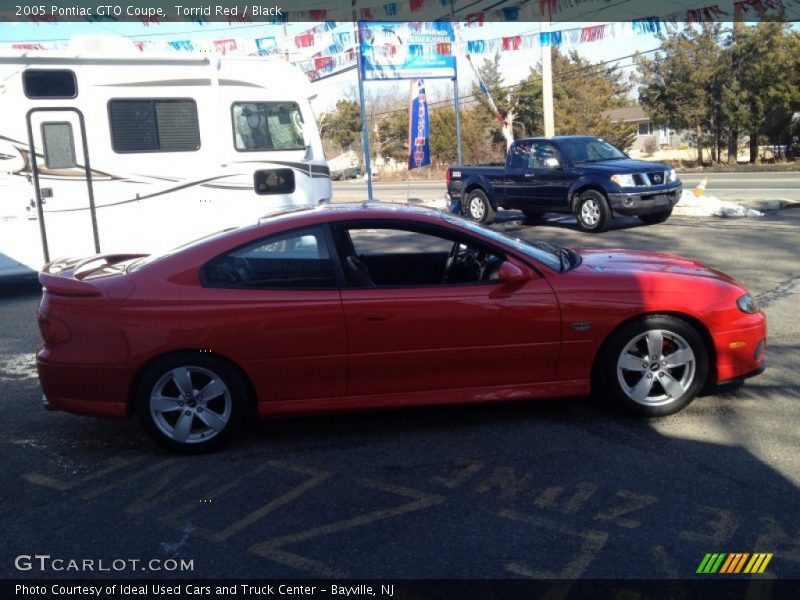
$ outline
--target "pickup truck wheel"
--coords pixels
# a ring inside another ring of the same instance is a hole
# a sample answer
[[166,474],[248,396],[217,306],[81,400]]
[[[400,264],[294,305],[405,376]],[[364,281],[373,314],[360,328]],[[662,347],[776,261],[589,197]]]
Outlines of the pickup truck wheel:
[[593,233],[605,231],[610,224],[612,218],[612,214],[607,201],[603,194],[595,190],[587,190],[580,195],[578,201],[575,206],[575,212],[579,228],[584,231]]
[[495,217],[495,211],[483,190],[477,189],[468,194],[466,202],[466,214],[470,219],[480,223],[489,224],[493,222]]
[[671,206],[669,209],[655,213],[645,214],[638,215],[639,219],[646,224],[654,224],[661,223],[665,221],[671,216],[672,212]]

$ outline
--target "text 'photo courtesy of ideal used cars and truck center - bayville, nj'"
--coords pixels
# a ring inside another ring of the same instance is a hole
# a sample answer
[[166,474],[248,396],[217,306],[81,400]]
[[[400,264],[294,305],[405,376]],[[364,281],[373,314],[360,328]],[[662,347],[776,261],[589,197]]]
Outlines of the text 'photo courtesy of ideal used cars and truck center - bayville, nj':
[[800,284],[800,1],[418,0],[290,0],[280,3],[138,1],[103,6],[77,0],[0,6],[0,396],[3,406],[1,598],[259,598],[293,596],[372,598],[800,598],[799,297]]

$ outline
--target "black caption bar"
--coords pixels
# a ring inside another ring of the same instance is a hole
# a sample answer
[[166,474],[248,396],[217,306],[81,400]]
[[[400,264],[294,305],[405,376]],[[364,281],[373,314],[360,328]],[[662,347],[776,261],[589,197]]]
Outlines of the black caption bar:
[[739,599],[750,598],[783,600],[800,598],[800,580],[778,580],[762,578],[723,579],[709,578],[687,580],[444,580],[209,580],[116,580],[108,579],[86,580],[5,580],[0,586],[0,598],[31,598],[53,600],[77,599],[128,600],[134,598],[161,598],[177,600],[195,600],[200,598],[252,600],[270,598],[296,599],[300,598],[364,600],[373,599],[409,599],[510,600],[543,598],[608,600],[623,598]]

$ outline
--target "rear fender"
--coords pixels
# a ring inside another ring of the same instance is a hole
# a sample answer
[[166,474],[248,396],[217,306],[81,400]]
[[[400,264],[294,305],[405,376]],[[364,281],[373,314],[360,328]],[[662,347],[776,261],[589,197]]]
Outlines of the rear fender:
[[462,185],[462,203],[466,200],[467,195],[474,190],[479,189],[485,193],[490,203],[495,210],[499,208],[497,203],[495,191],[489,179],[484,176],[478,175],[472,175],[464,179]]

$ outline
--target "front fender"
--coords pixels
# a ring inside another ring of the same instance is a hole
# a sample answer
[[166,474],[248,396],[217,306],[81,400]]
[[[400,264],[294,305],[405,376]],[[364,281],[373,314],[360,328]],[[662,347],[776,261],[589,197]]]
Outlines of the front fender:
[[607,198],[610,191],[608,186],[609,180],[604,181],[601,176],[589,174],[582,174],[573,182],[569,189],[568,194],[569,205],[570,209],[574,209],[573,203],[573,199],[580,190],[584,188],[590,188],[600,190]]

